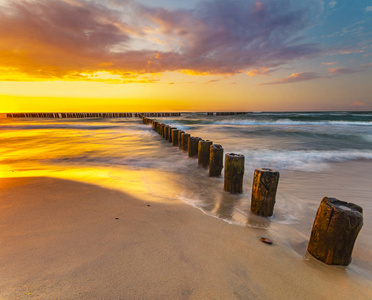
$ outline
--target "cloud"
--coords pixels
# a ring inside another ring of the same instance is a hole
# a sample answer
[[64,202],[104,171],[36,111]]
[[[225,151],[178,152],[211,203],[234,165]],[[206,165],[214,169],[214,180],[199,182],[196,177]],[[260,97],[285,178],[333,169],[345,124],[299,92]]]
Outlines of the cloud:
[[270,82],[258,84],[261,85],[269,85],[282,84],[293,83],[311,80],[319,78],[326,78],[323,76],[321,76],[314,72],[302,72],[298,73],[294,73],[287,77],[280,79],[275,80]]
[[339,50],[337,54],[341,54],[342,55],[346,54],[359,53],[363,53],[364,51],[365,50],[355,49],[342,49],[344,50]]
[[353,68],[331,68],[329,69],[328,70],[329,73],[340,75],[343,74],[351,74],[359,72],[361,72],[361,70]]
[[369,6],[365,8],[365,11],[368,12],[372,12],[372,6]]
[[320,9],[316,2],[302,6],[295,1],[285,0],[272,1],[220,0],[203,0],[193,9],[171,10],[146,6],[132,0],[95,1],[81,0],[7,0],[0,3],[0,66],[37,80],[74,78],[78,74],[93,74],[97,72],[107,72],[120,75],[128,72],[142,74],[184,70],[196,74],[235,74],[253,70],[269,70],[300,58],[317,56],[320,52],[318,45],[304,42],[301,33],[312,24],[312,18]]
[[[257,84],[260,85],[270,85],[283,84],[294,83],[311,80],[321,78],[333,78],[337,76],[348,74],[354,74],[352,73],[362,72],[371,67],[372,67],[372,62],[367,64],[361,65],[354,68],[332,68],[328,69],[329,75],[321,75],[314,72],[304,72],[294,73],[286,77],[268,82]],[[330,63],[323,63],[327,65],[331,65],[338,62],[332,62]]]
[[338,2],[334,0],[330,0],[332,1],[329,1],[329,6],[331,9],[335,7],[337,3]]
[[248,71],[247,74],[252,77],[258,75],[267,75],[273,72],[273,70],[268,70],[270,69],[263,67],[259,67],[261,68],[256,68]]
[[221,79],[215,79],[213,80],[209,80],[203,84],[207,84],[219,82]]
[[338,64],[338,62],[336,61],[332,62],[324,62],[321,64],[326,65],[331,65]]
[[333,74],[336,75],[351,74],[355,73],[362,72],[366,71],[368,68],[372,67],[372,63],[368,63],[366,64],[361,65],[351,68],[332,68],[328,69],[328,72]]
[[359,107],[367,105],[363,102],[354,102],[349,105],[350,106],[355,107]]

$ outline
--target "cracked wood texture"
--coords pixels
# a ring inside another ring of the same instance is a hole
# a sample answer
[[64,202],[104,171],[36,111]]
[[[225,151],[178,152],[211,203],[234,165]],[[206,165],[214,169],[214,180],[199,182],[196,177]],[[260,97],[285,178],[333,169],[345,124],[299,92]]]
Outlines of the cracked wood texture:
[[317,259],[330,265],[342,265],[346,266],[350,264],[352,257],[352,253],[355,241],[363,225],[363,211],[360,206],[333,198],[324,197],[322,200],[317,212],[314,222],[307,250],[309,253]]
[[265,168],[255,169],[252,189],[251,204],[251,212],[257,215],[267,217],[273,215],[276,194],[279,178],[279,173],[275,170]]
[[224,150],[222,146],[218,144],[215,144],[210,146],[210,156],[209,173],[209,177],[217,177],[221,175],[221,172],[223,168],[223,156]]
[[232,153],[227,153],[225,156],[225,162],[224,185],[224,190],[233,193],[243,193],[243,187],[244,165],[244,155]]

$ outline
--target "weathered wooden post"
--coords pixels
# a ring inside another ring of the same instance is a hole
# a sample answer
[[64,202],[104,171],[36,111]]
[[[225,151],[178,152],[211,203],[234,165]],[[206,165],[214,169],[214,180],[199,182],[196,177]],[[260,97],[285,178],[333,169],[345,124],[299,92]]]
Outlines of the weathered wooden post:
[[159,123],[158,126],[158,134],[161,135],[162,135],[162,128],[163,124]]
[[156,132],[157,130],[157,126],[158,122],[157,121],[153,121],[153,128]]
[[198,144],[198,165],[203,167],[207,167],[209,166],[210,158],[210,147],[213,143],[212,141],[208,140],[200,140]]
[[190,135],[191,134],[186,133],[182,133],[181,137],[182,149],[182,150],[187,151],[188,151],[188,142]]
[[168,129],[168,125],[165,124],[163,128],[163,138],[166,139],[166,137]]
[[172,145],[174,146],[178,146],[178,138],[179,130],[177,129],[173,129],[172,132]]
[[251,210],[254,214],[265,217],[272,216],[274,208],[275,202],[276,193],[279,179],[279,173],[275,170],[267,168],[261,168],[255,170],[252,189],[251,204]]
[[169,130],[170,126],[169,125],[166,125],[165,129],[164,127],[164,136],[165,140],[169,140]]
[[224,190],[233,193],[243,193],[243,186],[244,166],[244,162],[245,158],[244,155],[232,153],[226,153],[225,158],[225,162],[224,185]]
[[355,241],[363,225],[363,210],[360,206],[333,198],[324,197],[321,202],[316,215],[313,226],[310,239],[308,245],[307,251],[317,259],[330,265],[349,265],[352,259],[352,253]]
[[174,129],[178,129],[174,127],[169,127],[169,137],[168,141],[172,143],[172,130]]
[[182,149],[182,133],[184,133],[184,131],[180,130],[178,134],[178,143],[179,149]]
[[198,156],[198,143],[201,138],[197,137],[189,137],[188,142],[188,155],[189,157],[193,157]]
[[210,146],[210,156],[209,173],[209,177],[217,177],[221,175],[221,172],[223,168],[223,154],[224,150],[222,146],[217,144],[214,144]]
[[163,123],[161,124],[160,125],[159,129],[159,133],[163,138],[164,136],[164,130],[165,124]]

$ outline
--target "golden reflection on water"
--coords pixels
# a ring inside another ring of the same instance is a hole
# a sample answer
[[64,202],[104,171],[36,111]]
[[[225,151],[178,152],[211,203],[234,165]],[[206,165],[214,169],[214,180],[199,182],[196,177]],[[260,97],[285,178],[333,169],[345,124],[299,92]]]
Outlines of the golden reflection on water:
[[[98,185],[102,187],[122,191],[144,201],[169,202],[176,203],[177,194],[181,191],[174,179],[178,176],[157,170],[134,168],[119,165],[110,167],[104,166],[104,161],[101,166],[96,164],[89,166],[89,161],[83,166],[78,163],[74,163],[74,159],[79,158],[89,157],[91,153],[95,153],[97,158],[103,160],[107,157],[130,157],[135,150],[137,156],[146,155],[146,149],[139,142],[135,131],[130,131],[121,132],[123,129],[103,129],[93,132],[82,129],[69,129],[65,128],[57,129],[42,128],[38,129],[35,127],[48,125],[48,121],[32,122],[33,130],[16,130],[12,129],[0,131],[1,146],[0,151],[0,178],[31,177],[51,177]],[[6,125],[20,125],[20,121],[16,122],[10,119]],[[64,126],[63,121],[59,122],[54,121],[54,125]],[[114,141],[112,132],[116,130],[121,133],[116,135]],[[95,122],[94,126],[101,126],[106,123]],[[76,126],[82,125],[76,122]],[[27,122],[23,122],[26,127]]]
[[57,167],[55,168],[36,168],[36,166],[27,168],[19,168],[6,165],[0,165],[0,178],[35,177],[50,177],[81,182],[100,186],[106,188],[121,191],[126,193],[141,200],[146,201],[177,204],[182,202],[176,201],[178,195],[182,192],[181,187],[177,186],[176,181],[173,180],[175,175],[171,176],[165,172],[157,171],[132,170],[125,168],[118,169],[99,167],[89,168],[91,167],[80,167],[72,166],[68,168]]

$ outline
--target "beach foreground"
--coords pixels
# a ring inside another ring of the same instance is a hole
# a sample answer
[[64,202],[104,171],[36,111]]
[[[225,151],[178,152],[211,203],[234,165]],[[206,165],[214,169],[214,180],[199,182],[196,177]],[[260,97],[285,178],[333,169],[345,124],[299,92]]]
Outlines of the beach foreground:
[[234,226],[215,218],[207,216],[200,211],[181,202],[169,204],[149,203],[144,199],[136,199],[121,192],[77,182],[51,178],[13,178],[0,180],[0,299],[136,299],[140,298],[155,299],[353,299],[372,299],[372,282],[357,276],[348,276],[347,268],[328,266],[316,261],[307,255],[301,256],[294,252],[290,254],[276,240],[272,246],[259,242],[261,236],[272,238],[267,230],[238,226]]

